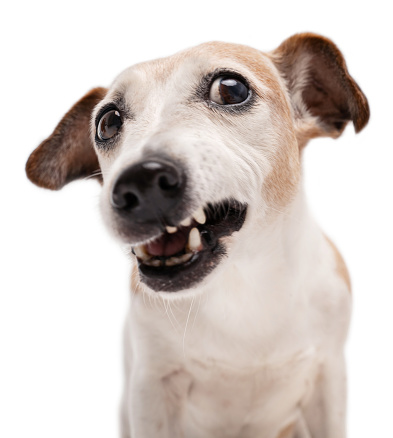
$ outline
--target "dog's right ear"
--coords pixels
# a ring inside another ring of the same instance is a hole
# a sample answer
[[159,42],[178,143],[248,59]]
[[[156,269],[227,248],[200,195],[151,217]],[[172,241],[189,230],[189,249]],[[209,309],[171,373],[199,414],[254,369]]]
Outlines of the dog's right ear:
[[79,100],[62,119],[49,138],[43,141],[31,154],[26,164],[26,173],[29,179],[38,186],[54,190],[60,189],[69,182],[75,179],[85,177],[100,169],[97,156],[92,143],[90,133],[90,120],[93,109],[106,96],[107,88],[94,88]]

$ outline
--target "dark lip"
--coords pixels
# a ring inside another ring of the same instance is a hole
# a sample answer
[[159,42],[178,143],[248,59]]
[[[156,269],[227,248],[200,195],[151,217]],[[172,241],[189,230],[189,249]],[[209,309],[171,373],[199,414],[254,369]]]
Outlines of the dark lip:
[[225,245],[219,241],[220,238],[228,236],[241,229],[245,221],[247,210],[247,205],[233,200],[229,200],[218,204],[213,205],[209,204],[205,211],[207,217],[206,224],[196,226],[200,230],[203,249],[195,254],[190,260],[183,264],[169,267],[163,266],[157,267],[149,266],[138,260],[138,265],[141,281],[154,291],[176,292],[194,287],[198,284],[217,267],[221,260],[227,253]]
[[192,258],[187,262],[181,265],[169,267],[154,267],[146,265],[138,261],[138,265],[141,279],[142,282],[155,291],[172,292],[177,292],[182,290],[189,289],[196,285],[204,278],[218,265],[220,261],[226,254],[226,250],[222,244],[218,244],[210,250],[203,250],[198,253],[194,254]]

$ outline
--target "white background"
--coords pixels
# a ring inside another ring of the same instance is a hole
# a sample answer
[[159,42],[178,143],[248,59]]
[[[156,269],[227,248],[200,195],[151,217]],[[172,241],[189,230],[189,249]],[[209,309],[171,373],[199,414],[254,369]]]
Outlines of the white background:
[[392,178],[393,147],[391,135],[392,117],[392,30],[388,2],[332,1],[251,2],[173,1],[150,2],[144,1],[38,1],[9,2],[2,7],[1,44],[1,132],[0,188],[1,192],[0,361],[0,437],[5,438],[57,438],[116,437],[122,380],[121,331],[128,303],[129,266],[121,247],[107,235],[98,212],[99,185],[93,181],[76,181],[57,193],[34,187],[24,176],[24,166],[29,153],[49,134],[69,107],[93,86],[108,85],[121,70],[134,63],[168,55],[206,40],[221,40],[246,44],[265,50],[273,49],[291,34],[302,31],[313,31],[332,38],[343,51],[351,72],[369,98],[372,114],[369,126],[356,137],[351,125],[339,140],[314,140],[307,148],[304,159],[306,188],[312,210],[326,232],[337,244],[348,263],[353,283],[354,311],[347,351],[349,383],[349,438],[393,436],[391,419],[393,384],[393,312],[392,253],[393,249]]

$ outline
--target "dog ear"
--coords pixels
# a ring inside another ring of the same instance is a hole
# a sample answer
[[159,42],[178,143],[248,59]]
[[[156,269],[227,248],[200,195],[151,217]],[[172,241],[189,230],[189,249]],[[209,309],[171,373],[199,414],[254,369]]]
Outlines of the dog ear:
[[90,133],[90,118],[94,107],[106,96],[107,88],[94,88],[79,100],[67,113],[59,123],[49,138],[43,141],[31,154],[26,164],[26,173],[29,179],[38,186],[54,190],[60,189],[66,184],[75,179],[87,176],[100,169],[97,156],[92,143]]
[[283,42],[272,54],[273,61],[286,81],[292,104],[298,133],[301,141],[305,144],[308,139],[320,136],[329,136],[335,138],[341,134],[349,121],[353,122],[356,132],[361,131],[369,120],[370,112],[367,99],[360,88],[348,72],[343,55],[333,42],[321,36],[309,33],[295,35]]

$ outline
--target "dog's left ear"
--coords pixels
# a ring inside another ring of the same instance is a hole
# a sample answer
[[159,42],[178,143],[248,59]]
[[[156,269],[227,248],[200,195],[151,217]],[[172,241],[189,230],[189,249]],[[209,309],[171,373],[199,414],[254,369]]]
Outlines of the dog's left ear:
[[100,169],[97,156],[92,143],[90,133],[90,120],[93,109],[105,96],[108,90],[104,88],[94,88],[79,100],[67,113],[58,124],[53,133],[36,148],[30,156],[26,164],[26,172],[29,179],[38,186],[54,190],[59,190],[70,181],[87,176]]
[[333,42],[321,36],[309,33],[295,35],[284,41],[271,55],[274,63],[286,81],[292,104],[300,142],[306,143],[308,139],[320,136],[329,136],[335,138],[341,134],[349,121],[353,122],[356,132],[361,131],[369,120],[370,112],[367,99],[360,88],[348,72],[343,55]]

